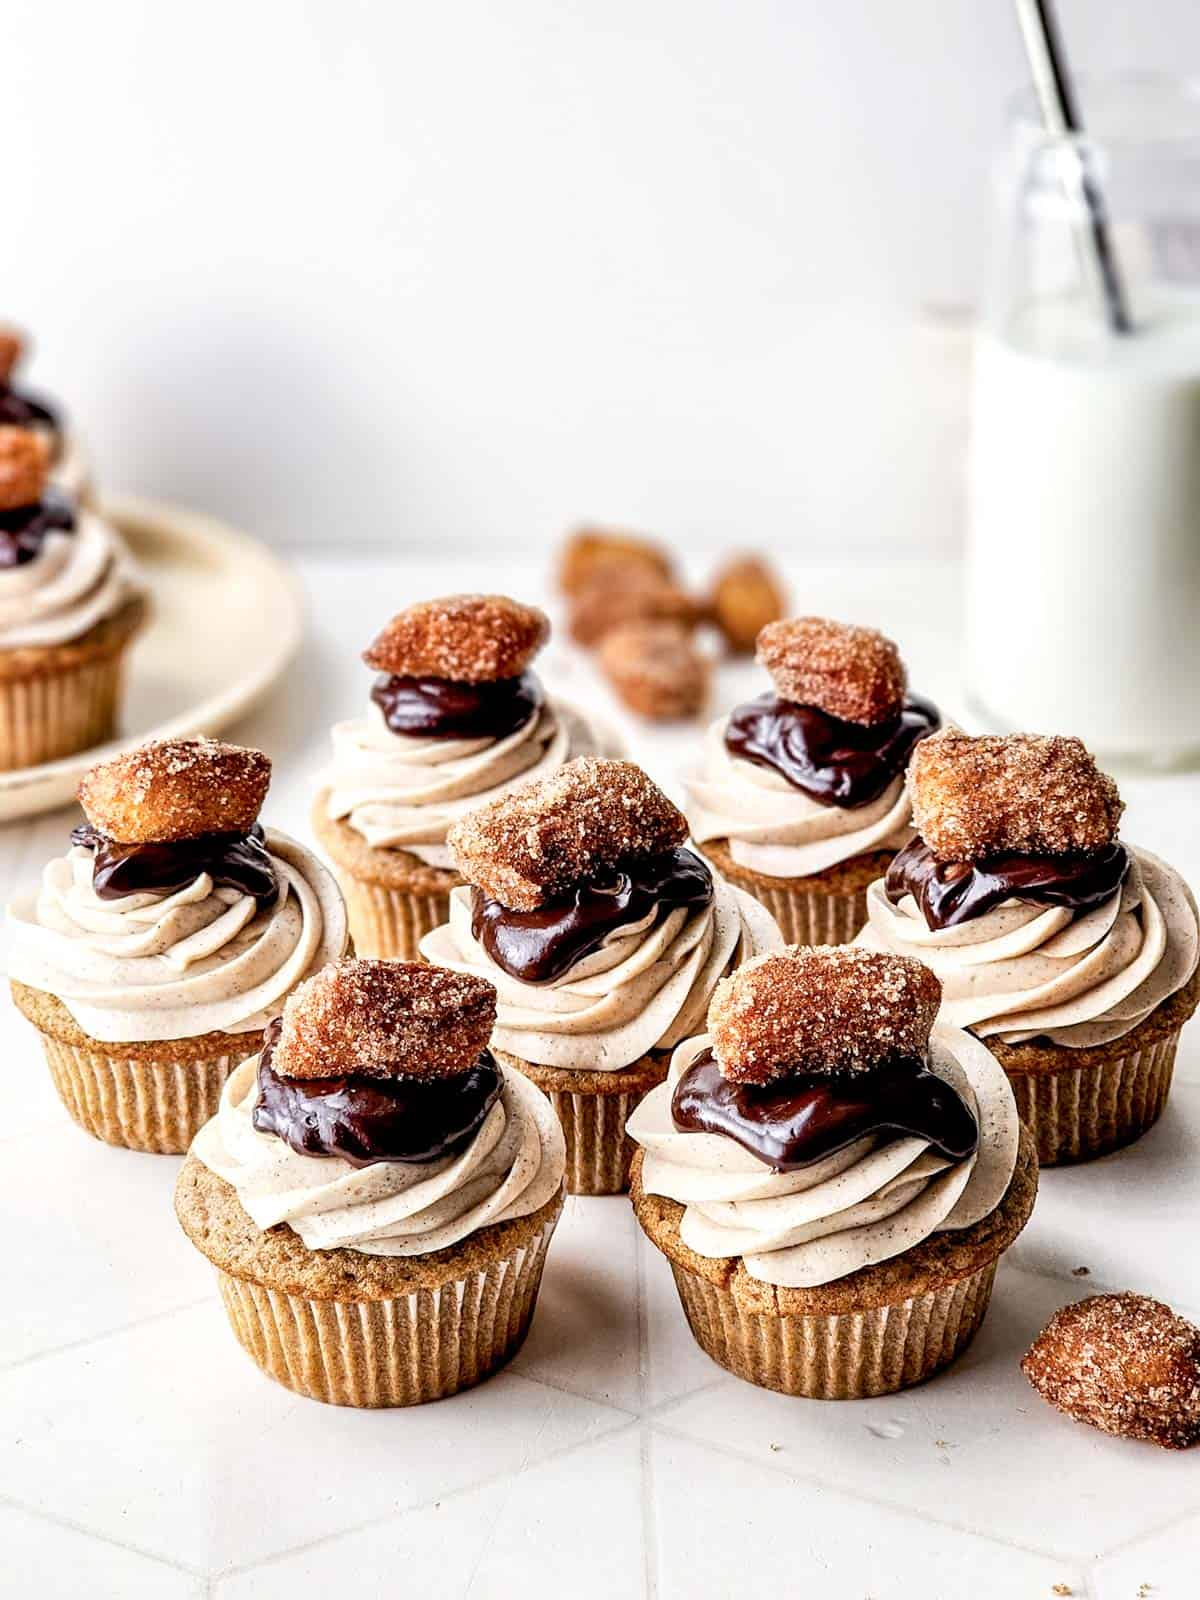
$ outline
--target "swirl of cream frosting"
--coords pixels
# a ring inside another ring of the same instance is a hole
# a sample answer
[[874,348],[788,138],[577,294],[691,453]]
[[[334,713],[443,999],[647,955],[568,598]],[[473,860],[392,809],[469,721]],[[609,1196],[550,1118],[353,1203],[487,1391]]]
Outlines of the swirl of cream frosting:
[[484,977],[497,988],[498,1008],[493,1043],[501,1050],[535,1064],[567,1070],[614,1071],[627,1067],[654,1049],[668,1049],[702,1025],[714,987],[724,975],[756,955],[782,946],[782,937],[772,917],[758,903],[714,874],[712,903],[700,910],[674,908],[660,919],[656,908],[637,922],[617,929],[604,943],[555,981],[533,984],[517,980],[495,965],[471,932],[473,891],[468,885],[451,891],[450,921],[424,937],[419,948],[430,963]]
[[978,917],[941,930],[930,929],[911,894],[892,906],[881,879],[868,888],[868,923],[855,942],[916,957],[934,970],[943,985],[942,1021],[1012,1044],[1043,1036],[1056,1044],[1081,1048],[1107,1043],[1131,1031],[1193,976],[1200,953],[1196,905],[1181,876],[1149,852],[1128,846],[1132,864],[1123,885],[1098,908],[1075,910],[1010,899]]
[[613,744],[572,708],[547,698],[523,725],[504,738],[432,738],[393,733],[378,706],[370,704],[366,718],[337,724],[332,731],[334,760],[322,782],[328,785],[327,814],[334,820],[344,819],[371,847],[406,849],[431,866],[453,866],[445,839],[450,823],[522,782],[540,779],[577,756],[616,754]]
[[285,1141],[254,1129],[252,1115],[257,1092],[257,1055],[242,1063],[225,1083],[217,1115],[194,1136],[191,1153],[234,1188],[244,1210],[261,1230],[286,1222],[311,1250],[349,1247],[366,1254],[403,1257],[424,1255],[457,1243],[486,1226],[529,1215],[549,1201],[563,1183],[565,1146],[561,1125],[548,1099],[520,1073],[503,1073],[502,1093],[467,1146],[457,1153],[428,1163],[385,1161],[358,1167],[336,1156],[309,1156],[296,1152]]
[[712,1043],[706,1036],[687,1040],[674,1052],[667,1081],[646,1095],[629,1120],[626,1131],[645,1151],[641,1180],[645,1192],[665,1196],[684,1206],[679,1236],[695,1253],[708,1258],[742,1257],[748,1274],[768,1284],[797,1288],[817,1287],[902,1253],[936,1232],[967,1229],[995,1209],[1008,1187],[1016,1164],[1020,1126],[1012,1091],[999,1064],[983,1044],[961,1030],[938,1025],[930,1040],[929,1068],[954,1087],[975,1115],[980,1134],[976,1153],[960,1162],[940,1155],[923,1138],[868,1136],[798,1171],[778,1172],[726,1136],[678,1130],[671,1116],[671,1098],[681,1076]]
[[93,851],[77,844],[45,867],[40,888],[18,896],[7,910],[11,936],[10,977],[58,998],[85,1033],[102,1042],[138,1042],[195,1037],[211,1031],[242,1032],[263,1028],[298,983],[344,953],[347,942],[346,912],[333,878],[311,853],[284,834],[266,829],[266,843],[280,888],[274,903],[260,907],[254,897],[216,884],[203,872],[184,888],[170,893],[141,892],[108,901],[93,889]]
[[895,779],[878,799],[861,807],[847,808],[823,803],[792,786],[780,773],[731,754],[725,743],[726,719],[718,719],[707,731],[703,767],[686,778],[689,826],[698,843],[727,837],[731,856],[737,864],[770,877],[805,877],[876,849],[899,849],[912,837],[911,808],[902,776]]
[[116,531],[94,512],[79,508],[74,532],[50,531],[32,561],[0,571],[0,649],[63,644],[80,637],[103,620],[115,614],[140,588],[129,553]]

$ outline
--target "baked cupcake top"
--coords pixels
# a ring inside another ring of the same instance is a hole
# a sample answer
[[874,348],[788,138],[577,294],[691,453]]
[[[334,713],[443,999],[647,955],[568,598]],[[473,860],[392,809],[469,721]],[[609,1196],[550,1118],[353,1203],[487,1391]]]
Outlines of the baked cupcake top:
[[312,1250],[349,1247],[371,1255],[413,1256],[448,1247],[491,1224],[530,1214],[546,1203],[562,1185],[566,1154],[561,1129],[549,1102],[526,1078],[503,1073],[487,1045],[495,1012],[495,991],[483,980],[427,965],[358,959],[329,965],[298,988],[269,1029],[261,1052],[238,1068],[227,1083],[218,1115],[197,1134],[191,1152],[233,1187],[249,1216],[263,1230],[286,1221]]
[[619,760],[580,758],[543,779],[521,785],[462,819],[450,830],[449,845],[466,886],[452,890],[450,922],[422,940],[421,951],[432,962],[488,978],[499,990],[496,1042],[502,1050],[542,1065],[588,1071],[612,1071],[631,1065],[652,1050],[668,1048],[705,1009],[716,981],[737,962],[780,941],[773,921],[756,903],[725,885],[685,843],[684,817],[639,767]]
[[81,447],[67,427],[59,407],[44,397],[28,390],[20,381],[20,369],[27,358],[29,341],[21,330],[10,324],[0,324],[0,426],[13,426],[34,432],[47,446],[52,477],[56,486],[73,499],[82,498],[89,486],[89,469]]
[[240,1032],[262,1028],[304,976],[343,954],[347,939],[344,907],[333,880],[312,854],[285,835],[264,829],[257,819],[270,780],[270,762],[263,753],[207,739],[169,739],[146,744],[93,766],[80,783],[80,798],[88,820],[74,830],[67,854],[48,863],[39,889],[17,897],[7,911],[14,942],[9,971],[16,980],[58,997],[83,1030],[97,1040],[130,1042],[192,1037],[212,1031]]
[[940,725],[933,705],[908,693],[906,672],[895,644],[875,630],[812,616],[769,623],[758,635],[757,658],[770,674],[774,690],[740,706],[708,729],[703,767],[688,779],[689,819],[697,840],[726,839],[734,862],[771,877],[805,877],[874,850],[896,848],[910,837],[911,810],[904,784],[904,770],[915,747]]
[[868,893],[869,922],[862,943],[918,956],[934,968],[943,984],[945,1019],[1012,1044],[1043,1035],[1056,1043],[1085,1047],[1110,1042],[1135,1028],[1157,1005],[1190,982],[1200,956],[1195,908],[1186,884],[1158,859],[1121,841],[1118,835],[1123,805],[1113,779],[1102,773],[1079,739],[1025,734],[974,737],[947,730],[917,746],[908,778],[917,833]]
[[420,602],[394,615],[364,653],[364,662],[378,671],[366,719],[339,724],[333,729],[334,763],[323,779],[322,813],[333,821],[343,822],[373,848],[404,851],[429,866],[449,867],[446,829],[467,810],[525,779],[549,773],[574,755],[598,750],[600,741],[580,714],[549,699],[531,666],[550,634],[544,613],[503,596],[467,594]]
[[848,947],[790,947],[749,962],[719,985],[709,1008],[707,1033],[679,1044],[666,1083],[651,1092],[631,1117],[627,1132],[645,1148],[641,1186],[685,1206],[679,1234],[702,1257],[743,1257],[747,1272],[767,1283],[798,1288],[818,1286],[902,1253],[936,1232],[969,1228],[997,1207],[1009,1185],[1017,1159],[1019,1123],[1010,1087],[997,1062],[979,1042],[958,1030],[933,1028],[941,989],[936,976],[917,961]]
[[116,533],[96,515],[81,509],[49,480],[51,450],[44,435],[29,427],[0,423],[0,650],[59,645],[76,639],[132,601],[138,590],[129,559]]

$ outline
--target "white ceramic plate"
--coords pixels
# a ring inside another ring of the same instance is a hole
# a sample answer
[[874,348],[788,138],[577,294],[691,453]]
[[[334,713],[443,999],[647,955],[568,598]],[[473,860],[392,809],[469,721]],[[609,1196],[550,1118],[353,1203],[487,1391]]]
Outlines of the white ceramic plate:
[[152,599],[152,619],[133,644],[129,662],[120,740],[50,764],[0,773],[0,823],[30,816],[71,802],[82,773],[101,756],[150,738],[217,733],[254,707],[277,682],[299,648],[303,625],[303,604],[298,584],[288,568],[262,544],[211,518],[161,502],[124,496],[107,498],[101,510],[120,529],[145,574]]

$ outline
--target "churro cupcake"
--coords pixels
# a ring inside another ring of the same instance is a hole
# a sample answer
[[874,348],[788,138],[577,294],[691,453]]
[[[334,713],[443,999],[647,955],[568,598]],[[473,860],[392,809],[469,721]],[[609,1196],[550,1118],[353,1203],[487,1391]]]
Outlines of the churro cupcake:
[[548,1246],[563,1205],[564,1139],[551,1107],[529,1080],[501,1068],[487,1046],[496,1006],[494,990],[481,980],[414,963],[355,960],[328,967],[295,991],[257,1053],[242,1063],[226,1083],[217,1116],[199,1131],[178,1179],[175,1212],[192,1243],[213,1263],[233,1331],[265,1373],[301,1394],[335,1404],[369,1407],[405,1405],[439,1399],[482,1380],[512,1357],[529,1329]]
[[522,786],[457,822],[449,832],[450,849],[466,883],[451,892],[449,922],[421,940],[421,951],[430,962],[487,978],[499,991],[494,1046],[501,1063],[521,1071],[550,1096],[566,1134],[568,1188],[572,1193],[607,1194],[625,1189],[632,1149],[623,1129],[640,1097],[664,1078],[672,1046],[695,1030],[718,980],[746,959],[781,942],[773,921],[753,900],[727,884],[685,845],[685,818],[639,768],[627,762],[587,758],[574,761],[548,777]]
[[863,943],[919,957],[936,971],[944,988],[943,1020],[985,1038],[1009,1075],[1022,1117],[1035,1136],[1042,1165],[1087,1159],[1131,1142],[1157,1119],[1167,1098],[1181,1028],[1200,1000],[1196,903],[1181,876],[1151,853],[1118,839],[1122,801],[1078,739],[1024,735],[975,737],[946,732],[918,747],[908,776],[917,835],[868,891],[869,924]]
[[640,1147],[632,1168],[632,1200],[644,1233],[668,1258],[692,1333],[706,1353],[737,1376],[760,1386],[808,1398],[849,1399],[889,1393],[924,1380],[954,1359],[974,1337],[986,1312],[998,1259],[1028,1221],[1036,1193],[1037,1167],[1031,1139],[1021,1128],[1010,1087],[989,1049],[960,1029],[933,1025],[941,991],[935,976],[917,961],[850,947],[793,947],[753,960],[718,986],[708,1012],[708,1032],[678,1045],[666,1081],[641,1102],[628,1128]]
[[217,1106],[222,1085],[234,1066],[262,1043],[263,1030],[298,983],[347,949],[346,916],[335,882],[311,853],[286,835],[260,826],[258,815],[270,780],[270,761],[259,752],[209,740],[176,739],[151,743],[90,768],[78,791],[88,821],[73,831],[67,853],[46,866],[39,888],[17,896],[8,909],[12,990],[18,1008],[38,1029],[56,1087],[72,1117],[91,1134],[110,1143],[148,1151],[180,1153]]
[[31,430],[42,438],[49,450],[51,482],[71,499],[83,502],[92,498],[93,488],[89,461],[78,437],[68,425],[59,406],[44,396],[31,392],[14,380],[28,353],[28,340],[21,331],[10,325],[0,325],[0,426],[16,426]]
[[687,780],[691,833],[720,871],[770,910],[790,942],[837,944],[851,941],[866,919],[865,891],[911,834],[911,812],[903,776],[914,746],[940,725],[935,706],[906,692],[906,672],[894,644],[874,630],[806,616],[770,624],[758,633],[757,656],[772,676],[773,690],[739,707],[709,728],[702,769]]
[[366,718],[342,723],[333,729],[334,758],[316,801],[312,826],[329,856],[346,898],[357,952],[405,960],[415,957],[420,937],[447,919],[450,891],[463,882],[452,865],[446,839],[448,827],[466,812],[501,795],[518,782],[546,775],[574,756],[603,751],[604,741],[578,712],[547,695],[530,665],[549,637],[549,624],[543,613],[502,596],[462,595],[418,603],[397,614],[363,655],[377,673]]
[[41,433],[24,427],[0,425],[0,771],[49,762],[105,742],[114,735],[126,649],[146,616],[146,604],[122,540],[98,514],[77,504],[48,484],[49,448]]

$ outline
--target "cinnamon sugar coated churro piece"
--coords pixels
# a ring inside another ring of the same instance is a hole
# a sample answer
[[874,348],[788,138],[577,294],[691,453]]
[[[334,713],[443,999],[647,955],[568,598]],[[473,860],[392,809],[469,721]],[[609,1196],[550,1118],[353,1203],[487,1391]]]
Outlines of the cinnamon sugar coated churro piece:
[[813,706],[840,720],[871,725],[889,720],[902,709],[907,684],[906,673],[895,644],[876,630],[811,616],[770,623],[757,636],[757,660],[769,671],[780,698],[799,704]]
[[1096,768],[1094,759],[1078,738],[1021,734],[977,737],[946,731],[919,743],[913,755],[908,780],[916,829],[937,858],[943,861],[971,861],[1006,852],[1056,855],[1099,850],[1116,840],[1123,806],[1114,781]]
[[941,985],[934,973],[917,960],[849,946],[793,946],[755,958],[718,984],[710,1004],[707,1023],[722,1075],[736,1082],[765,1083],[798,1073],[863,1072],[898,1057],[924,1056],[941,996]]
[[1020,1363],[1024,1373],[1041,1397],[1073,1419],[1116,1435],[1179,1450],[1200,1442],[1200,1330],[1153,1298],[1129,1292],[1095,1296],[1059,1309]]
[[0,426],[0,510],[11,510],[36,504],[41,498],[49,471],[50,453],[46,441],[39,433],[27,428],[15,426]]
[[669,580],[674,576],[674,564],[665,550],[655,542],[640,536],[615,530],[580,528],[569,537],[564,548],[559,569],[559,587],[566,595],[574,595],[601,576],[611,576],[617,568],[633,569]]
[[697,649],[688,630],[672,621],[633,621],[622,624],[604,636],[599,653],[600,666],[623,703],[636,713],[651,720],[675,720],[695,716],[703,707],[709,692],[710,664]]
[[416,603],[394,616],[362,655],[366,665],[395,676],[432,677],[459,682],[478,683],[520,677],[549,638],[549,621],[542,611],[500,595],[467,594],[449,596]]
[[433,1078],[458,1075],[473,1067],[488,1044],[496,1014],[496,990],[484,979],[417,962],[350,959],[328,965],[296,989],[284,1007],[280,1032],[272,1058],[272,1068],[281,1076],[310,1081],[358,1075],[386,1079],[402,1076]]
[[108,838],[121,843],[170,842],[215,833],[246,833],[256,822],[271,779],[271,761],[261,752],[208,738],[155,740],[93,766],[82,778],[77,795],[89,821]]
[[449,830],[448,841],[454,861],[462,877],[511,910],[533,910],[572,886],[611,872],[633,858],[663,853],[681,843],[687,835],[686,819],[638,766],[624,761],[585,757],[570,762],[544,779],[524,784],[457,821]]
[[682,626],[691,627],[699,620],[702,608],[697,600],[677,584],[659,575],[636,568],[621,569],[600,576],[576,592],[571,599],[568,626],[572,639],[588,648],[596,645],[616,626],[632,620],[671,620]]
[[732,651],[739,654],[753,654],[759,633],[767,625],[784,617],[787,603],[781,582],[768,564],[756,556],[742,556],[732,560],[719,570],[713,581],[709,607],[714,622]]
[[10,380],[14,371],[21,362],[25,353],[25,339],[17,328],[7,324],[0,324],[0,383],[7,384]]

